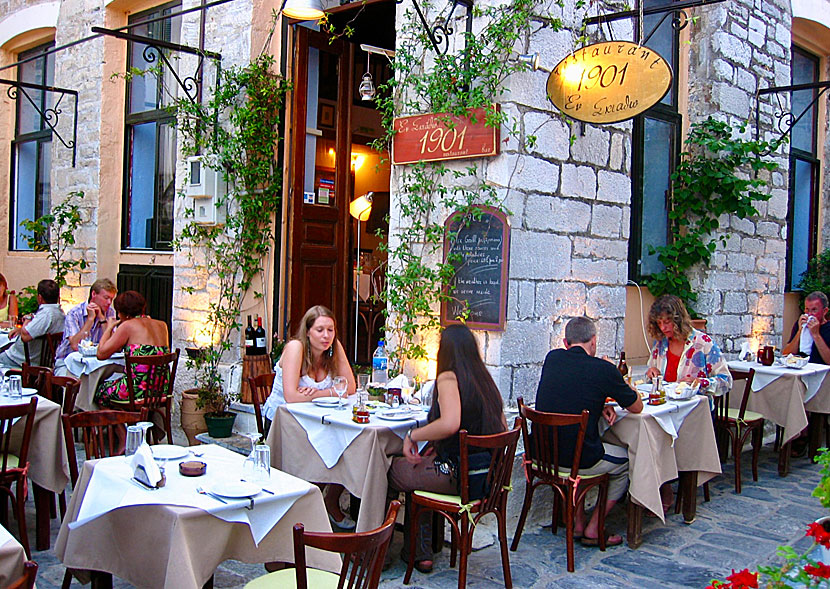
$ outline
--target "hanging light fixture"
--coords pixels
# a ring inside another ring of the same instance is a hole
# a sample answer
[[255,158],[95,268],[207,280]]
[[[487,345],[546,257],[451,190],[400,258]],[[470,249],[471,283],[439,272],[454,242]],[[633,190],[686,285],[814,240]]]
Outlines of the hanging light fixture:
[[358,89],[358,92],[362,101],[369,101],[374,99],[376,92],[371,73],[370,72],[370,61],[371,53],[367,51],[367,70],[363,77]]
[[323,17],[324,12],[321,0],[284,0],[282,9],[282,13],[291,18],[298,20],[317,20]]

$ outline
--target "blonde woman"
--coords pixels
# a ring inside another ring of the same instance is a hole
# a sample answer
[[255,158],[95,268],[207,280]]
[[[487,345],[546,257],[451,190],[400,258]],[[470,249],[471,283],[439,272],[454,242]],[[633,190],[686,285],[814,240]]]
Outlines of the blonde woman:
[[0,322],[6,322],[18,315],[18,302],[16,297],[13,293],[9,292],[7,282],[4,276],[0,273]]

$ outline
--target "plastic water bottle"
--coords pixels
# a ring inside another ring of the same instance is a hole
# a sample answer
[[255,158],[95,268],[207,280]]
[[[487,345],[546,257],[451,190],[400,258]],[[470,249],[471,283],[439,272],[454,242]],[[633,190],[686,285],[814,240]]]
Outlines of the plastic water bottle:
[[388,367],[387,369],[388,359],[385,347],[385,343],[383,339],[378,341],[378,346],[373,354],[372,367],[372,382],[380,384],[386,384],[388,380]]

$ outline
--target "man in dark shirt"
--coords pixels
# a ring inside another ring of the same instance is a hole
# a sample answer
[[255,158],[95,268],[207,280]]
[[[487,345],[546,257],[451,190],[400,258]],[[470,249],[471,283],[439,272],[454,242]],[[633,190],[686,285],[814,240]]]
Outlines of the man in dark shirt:
[[805,299],[804,307],[805,313],[801,315],[792,329],[790,340],[782,350],[782,355],[797,354],[809,357],[809,362],[820,364],[830,364],[830,322],[827,318],[828,298],[823,292],[816,291],[809,294]]
[[[601,442],[598,424],[601,415],[611,424],[617,419],[612,407],[605,407],[606,397],[611,397],[622,407],[633,413],[642,412],[643,404],[637,392],[627,385],[613,363],[595,357],[597,346],[596,326],[587,317],[577,317],[568,322],[565,330],[564,349],[555,349],[549,352],[544,364],[536,398],[536,410],[555,413],[579,414],[587,408],[590,414],[580,462],[580,476],[608,473],[610,478],[606,514],[626,491],[628,480],[627,449]],[[586,527],[584,505],[577,508],[574,531],[575,537],[582,536],[582,544],[590,546],[597,546],[598,528],[598,513],[596,509]],[[560,464],[571,467],[578,427],[560,429]],[[622,542],[621,536],[610,536],[607,545],[616,545]]]

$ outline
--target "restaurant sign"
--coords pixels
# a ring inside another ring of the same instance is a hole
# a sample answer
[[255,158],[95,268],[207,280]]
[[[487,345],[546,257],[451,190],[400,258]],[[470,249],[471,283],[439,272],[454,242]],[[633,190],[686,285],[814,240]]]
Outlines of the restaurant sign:
[[669,64],[652,49],[626,41],[610,41],[590,45],[574,52],[558,63],[549,76],[547,84],[548,97],[558,109],[571,118],[591,123],[613,123],[632,118],[648,109],[663,98],[671,86],[672,74]]
[[485,124],[486,109],[482,108],[471,109],[469,117],[458,117],[443,113],[436,113],[401,117],[394,119],[394,129],[392,158],[393,164],[406,164],[415,162],[473,158],[498,155],[500,141],[499,126],[492,127]]

